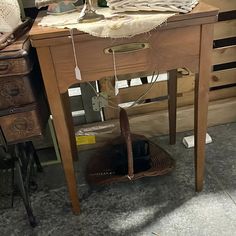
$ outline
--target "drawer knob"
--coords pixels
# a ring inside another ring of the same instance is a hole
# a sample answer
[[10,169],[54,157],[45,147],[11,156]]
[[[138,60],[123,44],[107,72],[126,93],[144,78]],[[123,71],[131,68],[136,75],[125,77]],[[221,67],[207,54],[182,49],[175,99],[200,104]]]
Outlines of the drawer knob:
[[9,90],[8,89],[7,94],[10,95],[12,97],[14,97],[18,95],[19,95],[20,91],[20,89],[18,88],[13,88]]
[[13,130],[19,132],[26,131],[30,131],[34,128],[33,127],[32,121],[30,121],[24,118],[16,118],[13,123],[12,126]]
[[9,72],[11,67],[11,64],[8,62],[0,62],[0,74],[3,75]]
[[20,95],[22,96],[26,93],[25,92],[24,84],[21,82],[20,81],[17,83],[13,81],[14,82],[5,83],[2,88],[0,86],[1,90],[0,93],[3,97],[7,98],[11,98],[16,97]]

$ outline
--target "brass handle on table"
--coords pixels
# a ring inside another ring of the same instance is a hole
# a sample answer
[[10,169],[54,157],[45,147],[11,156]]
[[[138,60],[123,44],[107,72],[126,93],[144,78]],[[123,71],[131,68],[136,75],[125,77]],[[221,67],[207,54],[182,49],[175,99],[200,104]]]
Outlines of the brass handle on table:
[[112,54],[113,52],[117,54],[127,53],[134,52],[142,50],[149,48],[150,48],[150,47],[149,43],[127,43],[129,44],[125,44],[114,46],[104,49],[104,53],[107,54]]

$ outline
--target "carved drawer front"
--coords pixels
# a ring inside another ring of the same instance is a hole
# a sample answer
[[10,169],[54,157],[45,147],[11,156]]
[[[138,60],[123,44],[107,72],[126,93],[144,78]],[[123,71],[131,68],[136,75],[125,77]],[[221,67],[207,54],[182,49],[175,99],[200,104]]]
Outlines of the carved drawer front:
[[[4,115],[0,116],[0,125],[3,132],[5,138],[8,143],[13,143],[27,140],[32,138],[33,137],[42,135],[43,131],[43,129],[45,126],[47,121],[48,115],[48,111],[47,106],[39,104],[34,103],[34,104],[29,105],[24,107],[17,108],[10,110],[5,110],[5,113],[9,113],[5,116],[2,110],[0,115]],[[11,112],[13,114],[9,114]]]
[[24,76],[20,76],[22,77],[16,76],[10,77],[0,78],[0,109],[5,109],[9,107],[24,105],[29,104],[35,101],[35,98],[32,87],[30,83],[30,75],[26,75]]
[[32,54],[31,46],[30,45],[30,41],[26,33],[25,35],[20,38],[12,44],[1,50],[0,51],[0,78],[3,77],[7,76],[20,75],[24,75],[29,73],[32,69],[33,60],[31,60]]
[[0,60],[0,78],[3,77],[7,76],[22,75],[27,74],[31,71],[32,67],[28,57],[21,57],[23,58],[8,59],[4,60]]

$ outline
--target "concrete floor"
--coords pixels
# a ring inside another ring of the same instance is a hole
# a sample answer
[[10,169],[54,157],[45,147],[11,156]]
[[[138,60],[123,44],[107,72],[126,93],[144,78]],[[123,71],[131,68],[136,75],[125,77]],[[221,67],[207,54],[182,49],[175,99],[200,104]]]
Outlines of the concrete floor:
[[194,166],[193,149],[186,149],[181,143],[184,136],[190,135],[190,132],[177,134],[177,144],[173,146],[168,146],[168,137],[164,136],[152,139],[170,153],[176,161],[176,168],[171,174],[160,177],[145,178],[131,183],[113,184],[106,187],[100,187],[92,188],[87,185],[84,178],[84,171],[86,163],[94,151],[82,152],[80,156],[80,165],[77,165],[76,171],[78,175],[79,192],[81,203],[81,215],[75,216],[71,213],[62,169],[60,165],[45,167],[44,173],[38,175],[39,191],[32,196],[32,203],[39,225],[34,230],[28,226],[23,206],[19,203],[15,208],[0,212],[0,235],[94,235],[149,235],[170,236],[174,235],[218,236],[227,236],[236,235],[236,123],[209,128],[208,133],[213,137],[213,143],[207,145],[206,156],[206,174],[204,190],[200,193],[194,193]]

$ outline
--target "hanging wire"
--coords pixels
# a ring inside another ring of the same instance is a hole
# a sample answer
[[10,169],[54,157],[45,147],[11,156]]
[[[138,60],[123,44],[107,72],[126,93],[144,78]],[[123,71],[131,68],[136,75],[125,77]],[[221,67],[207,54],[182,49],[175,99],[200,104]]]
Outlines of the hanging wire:
[[[130,106],[126,107],[126,109],[132,108],[133,107],[138,104],[139,104],[139,103],[142,99],[144,97],[150,92],[154,85],[158,80],[160,74],[159,73],[158,71],[157,75],[156,72],[153,72],[152,77],[150,82],[150,86],[133,102]],[[104,99],[108,99],[108,103],[112,104],[110,105],[108,104],[107,106],[114,109],[118,109],[118,111],[121,107],[107,98],[107,97],[104,96],[100,93],[98,93],[90,82],[87,82],[93,90],[96,96],[100,96],[104,98]],[[156,74],[156,76],[154,75]]]
[[[156,72],[154,71],[151,79],[150,86],[147,88],[145,92],[140,95],[130,106],[126,107],[126,109],[132,108],[133,107],[138,104],[150,91],[153,87],[154,85],[157,81],[159,77],[159,73],[158,71],[154,80],[154,77]],[[101,93],[97,92],[93,85],[89,82],[86,82],[92,89],[94,93],[98,98],[99,96],[107,100],[110,104],[106,105],[111,108],[119,110],[121,107],[107,98],[108,97],[103,96]],[[118,82],[116,66],[115,53],[112,49],[113,61],[113,65],[115,81],[115,94],[117,95],[119,91],[118,90]],[[70,29],[70,36],[71,36],[73,52],[75,64],[76,68],[79,68],[78,65],[77,57],[75,47],[74,37],[73,32],[74,29]]]
[[73,31],[75,29],[71,28],[73,29],[70,29],[70,33],[72,44],[74,59],[76,67],[78,67],[77,55],[76,54],[75,45]]
[[113,64],[114,73],[115,81],[115,95],[118,95],[119,91],[118,84],[117,72],[116,67],[116,63],[115,52],[116,51],[112,50]]
[[152,78],[150,84],[150,85],[143,94],[140,95],[130,106],[125,109],[127,109],[131,108],[139,103],[140,99],[141,101],[143,97],[144,97],[150,92],[154,85],[157,81],[159,77],[159,71],[157,74],[155,78],[154,80],[154,78],[155,72],[153,72]]

